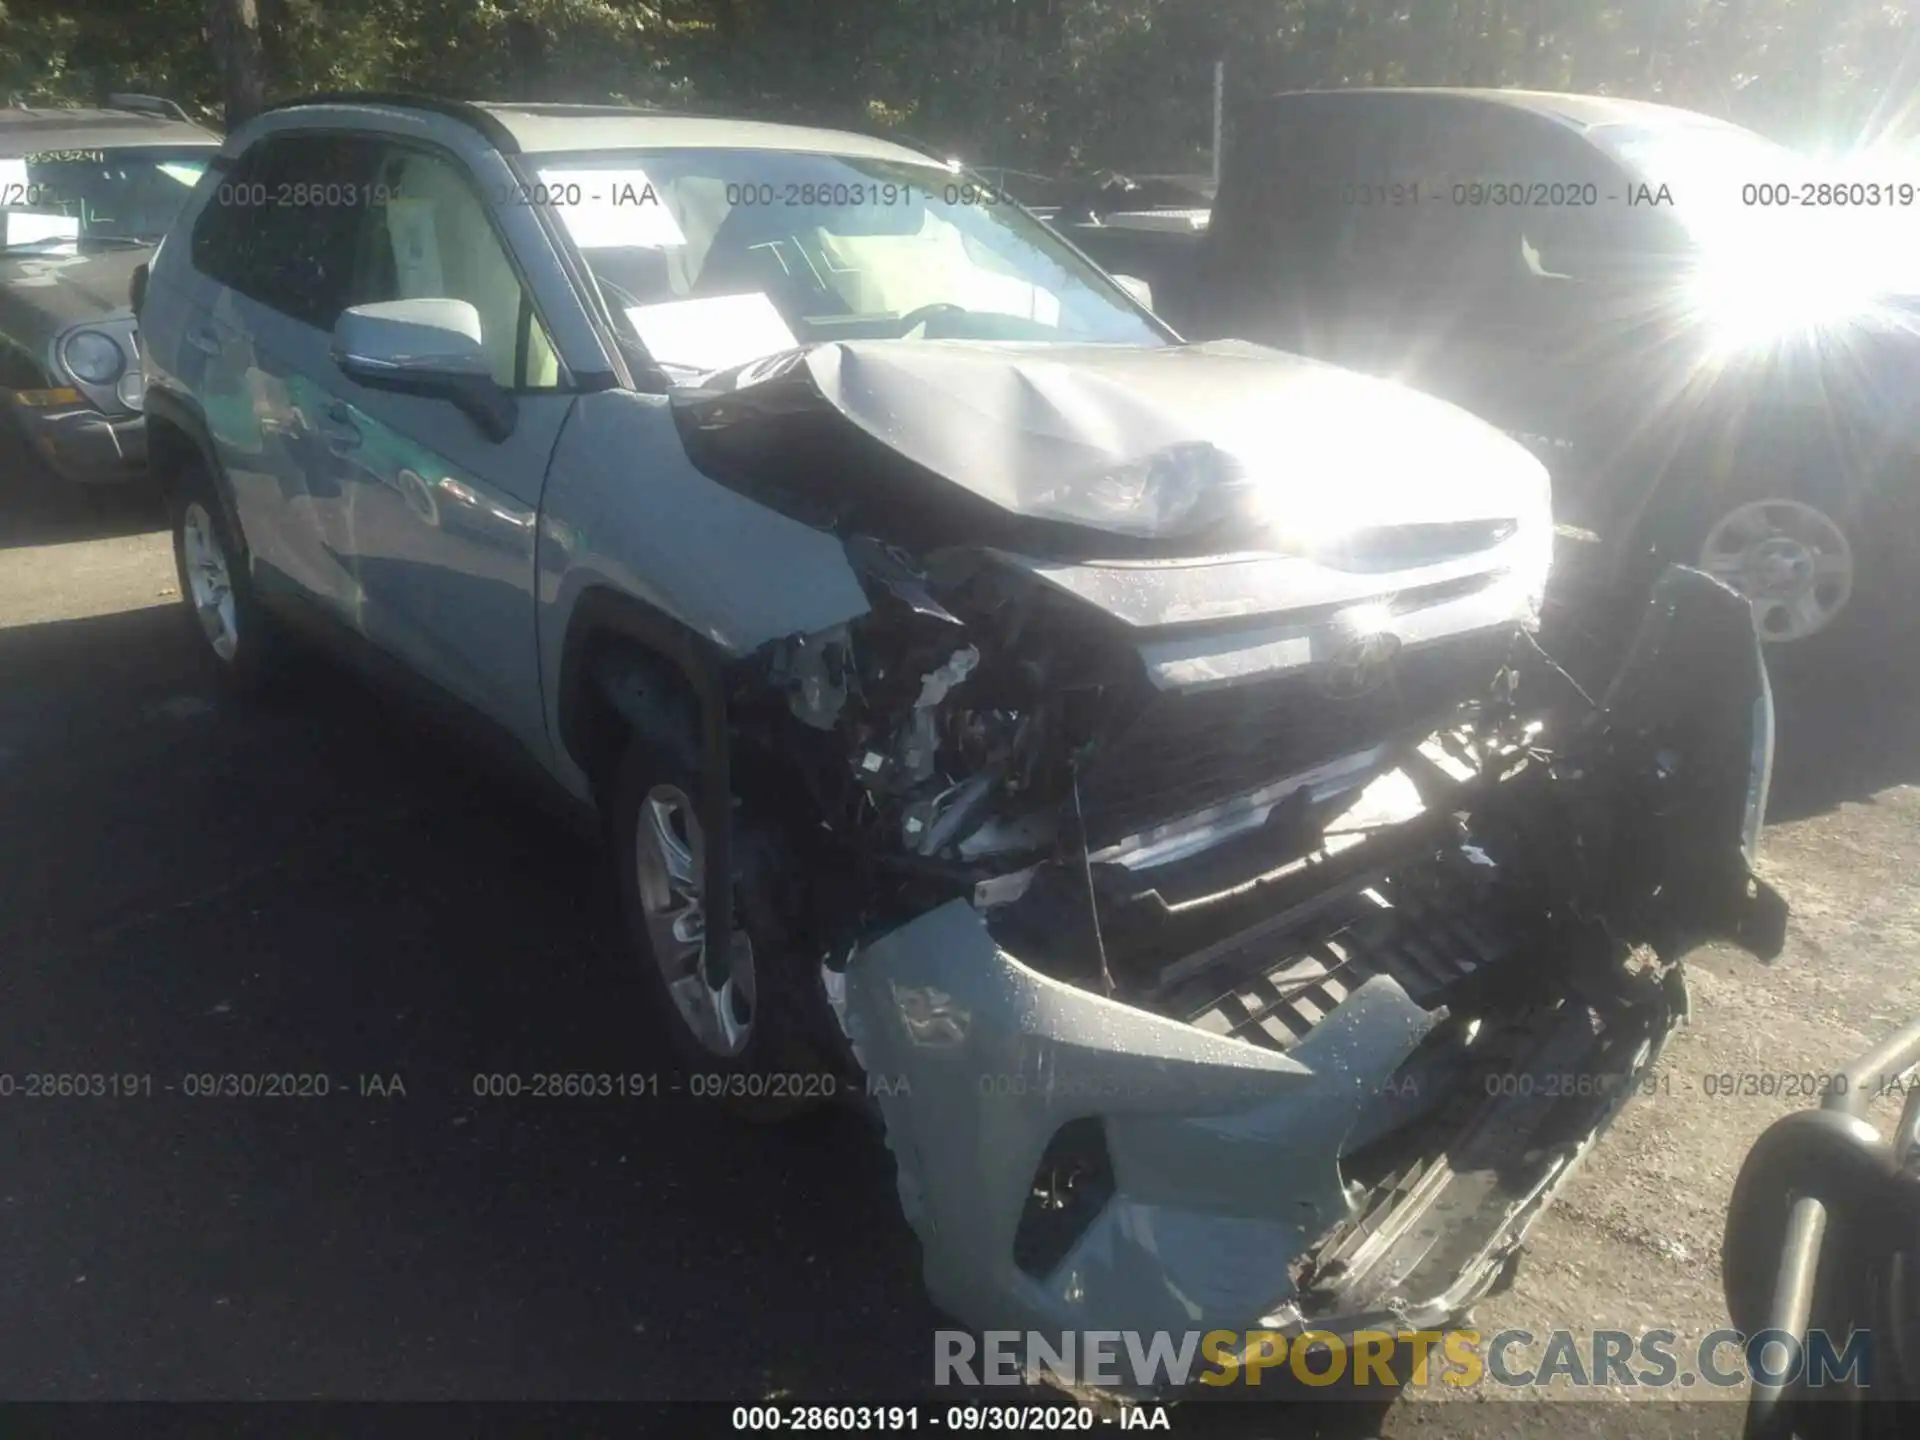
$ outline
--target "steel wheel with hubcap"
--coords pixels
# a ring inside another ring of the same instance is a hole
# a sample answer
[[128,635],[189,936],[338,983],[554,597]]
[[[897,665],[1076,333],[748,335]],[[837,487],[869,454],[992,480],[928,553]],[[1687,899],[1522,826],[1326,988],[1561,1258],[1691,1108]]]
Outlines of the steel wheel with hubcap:
[[704,840],[693,802],[679,787],[665,783],[652,786],[639,809],[634,840],[635,874],[653,956],[673,1005],[695,1042],[718,1057],[730,1059],[742,1054],[750,1039],[755,1016],[756,989],[752,938],[743,926],[728,925],[726,938],[714,943],[704,908]]
[[1699,566],[1746,596],[1752,604],[1758,633],[1768,643],[1785,644],[1806,640],[1831,626],[1851,601],[1856,583],[1855,549],[1841,526],[1813,504],[1779,497],[1744,503],[1714,521],[1701,545]]

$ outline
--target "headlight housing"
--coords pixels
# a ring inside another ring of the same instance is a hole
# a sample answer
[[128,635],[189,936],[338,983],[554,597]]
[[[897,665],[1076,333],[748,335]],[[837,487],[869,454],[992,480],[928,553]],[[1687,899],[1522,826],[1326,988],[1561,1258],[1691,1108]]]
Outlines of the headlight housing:
[[1138,538],[1168,538],[1197,530],[1223,517],[1240,491],[1232,464],[1210,443],[1192,442],[1169,445],[1089,478],[1070,480],[1028,498],[1028,506],[1037,515]]
[[100,386],[113,384],[126,369],[127,357],[119,343],[107,333],[96,330],[79,330],[68,336],[62,343],[60,357],[67,370],[77,379],[86,384]]

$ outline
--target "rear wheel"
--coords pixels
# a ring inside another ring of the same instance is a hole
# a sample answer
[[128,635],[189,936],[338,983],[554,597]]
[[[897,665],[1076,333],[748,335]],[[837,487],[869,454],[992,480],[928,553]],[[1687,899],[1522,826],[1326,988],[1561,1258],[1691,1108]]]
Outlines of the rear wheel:
[[260,688],[280,669],[286,642],[274,617],[260,604],[247,570],[245,547],[230,525],[209,475],[201,465],[191,464],[174,477],[169,494],[177,578],[182,599],[205,654],[225,681],[245,690]]

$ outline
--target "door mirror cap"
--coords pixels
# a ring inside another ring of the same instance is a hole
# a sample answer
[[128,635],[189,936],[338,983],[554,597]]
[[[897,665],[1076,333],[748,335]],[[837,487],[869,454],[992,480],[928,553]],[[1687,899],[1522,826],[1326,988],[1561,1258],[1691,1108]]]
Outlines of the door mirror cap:
[[493,379],[492,363],[482,343],[482,326],[475,306],[457,299],[429,298],[374,303],[347,308],[337,319],[333,332],[332,357],[344,376],[366,388],[447,400],[470,416],[491,441],[503,441],[514,428],[516,409],[512,396]]
[[1134,276],[1117,274],[1112,277],[1117,285],[1135,299],[1141,305],[1150,311],[1153,307],[1153,295],[1151,287],[1147,281]]

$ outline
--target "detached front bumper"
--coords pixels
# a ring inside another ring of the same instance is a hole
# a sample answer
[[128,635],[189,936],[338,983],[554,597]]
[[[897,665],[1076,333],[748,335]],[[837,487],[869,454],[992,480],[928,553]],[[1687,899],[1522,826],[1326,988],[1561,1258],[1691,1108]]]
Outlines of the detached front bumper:
[[1448,791],[1428,774],[1421,817],[1321,868],[1275,912],[1190,954],[1170,954],[1157,982],[1108,995],[1049,975],[996,940],[986,917],[956,900],[872,941],[848,965],[848,1029],[881,1104],[905,1210],[923,1244],[926,1280],[936,1304],[976,1328],[1046,1332],[1354,1329],[1440,1326],[1500,1282],[1531,1225],[1644,1077],[1687,1007],[1679,956],[1705,938],[1727,938],[1767,958],[1778,952],[1785,908],[1747,870],[1754,813],[1764,807],[1772,706],[1744,601],[1697,572],[1674,571],[1661,583],[1642,635],[1599,711],[1573,727],[1555,763],[1515,752]]
[[[943,1309],[981,1328],[1043,1331],[1318,1330],[1438,1327],[1495,1286],[1533,1222],[1646,1072],[1685,1006],[1680,986],[1615,1030],[1597,1031],[1584,1007],[1537,1013],[1486,1038],[1485,1056],[1446,1046],[1429,1066],[1416,1053],[1444,1016],[1417,1005],[1393,974],[1377,973],[1330,1010],[1298,1045],[1284,1052],[1218,1035],[1053,981],[997,948],[977,917],[957,901],[889,935],[863,961],[886,985],[853,986],[856,1032],[877,1072],[906,1084],[876,1086],[899,1167],[903,1204],[924,1245],[927,1286]],[[1366,1181],[1348,1177],[1349,1162],[1369,1165],[1368,1143],[1414,1125],[1432,1133]],[[1069,1166],[1086,1191],[1050,1189]]]
[[121,483],[137,479],[145,472],[147,461],[147,434],[144,414],[108,415],[88,405],[42,409],[22,403],[17,397],[11,397],[8,406],[25,441],[60,479],[73,483]]

